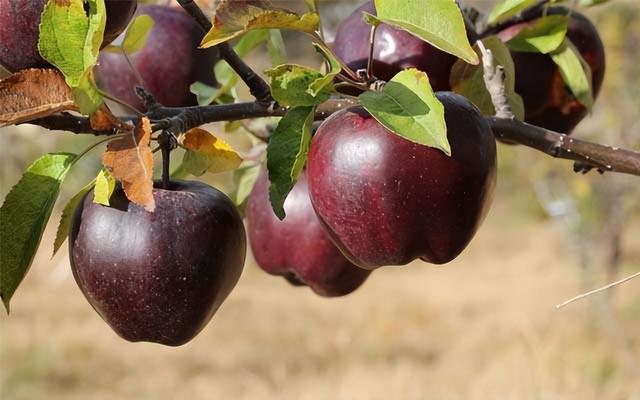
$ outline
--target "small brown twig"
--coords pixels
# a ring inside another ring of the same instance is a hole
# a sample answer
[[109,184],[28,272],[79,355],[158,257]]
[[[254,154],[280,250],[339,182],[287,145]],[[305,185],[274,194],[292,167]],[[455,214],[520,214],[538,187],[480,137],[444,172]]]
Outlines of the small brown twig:
[[590,291],[579,295],[555,306],[557,310],[567,305],[579,300],[583,299],[587,297],[610,289],[614,287],[622,284],[627,282],[640,276],[640,272],[637,273],[602,287]]

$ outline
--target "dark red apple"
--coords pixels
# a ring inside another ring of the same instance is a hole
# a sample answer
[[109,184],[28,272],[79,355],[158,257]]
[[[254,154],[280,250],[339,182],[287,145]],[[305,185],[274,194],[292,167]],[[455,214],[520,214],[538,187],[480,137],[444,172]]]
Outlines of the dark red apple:
[[[148,5],[141,4],[135,15],[149,15],[155,22],[144,48],[130,56],[133,65],[139,73],[145,86],[159,102],[166,106],[187,106],[196,104],[196,99],[189,88],[194,81],[202,81],[208,84],[215,84],[213,68],[219,58],[217,49],[197,49],[204,33],[194,20],[181,9],[168,6]],[[122,54],[102,52],[100,56],[97,71],[99,85],[112,95],[143,111],[143,105],[135,93],[135,87],[139,84],[133,71]]]
[[[37,47],[41,16],[46,0],[0,0],[0,64],[12,72],[23,69],[30,68],[46,67],[50,65],[40,56]],[[137,0],[105,0],[107,19],[102,47],[106,46],[125,29],[132,17],[137,5]]]
[[[565,83],[558,68],[549,55],[512,51],[516,74],[516,92],[522,96],[525,107],[525,121],[529,123],[562,133],[571,133],[578,123],[587,115],[588,111],[575,97]],[[605,53],[604,48],[596,28],[585,16],[573,10],[570,16],[567,36],[576,47],[592,70],[592,79],[593,95],[595,100],[600,90],[605,72]],[[535,23],[534,20],[513,25],[498,33],[499,37],[505,42],[515,36],[525,27]],[[558,7],[549,9],[548,14],[553,15],[566,15],[569,11],[563,8]]]
[[[374,52],[373,74],[379,79],[388,81],[401,70],[414,67],[427,73],[433,90],[450,90],[449,77],[451,69],[457,58],[438,49],[405,31],[398,29],[382,23],[377,30]],[[366,24],[363,19],[363,11],[375,15],[376,13],[374,1],[367,1],[340,24],[332,47],[336,55],[342,59],[353,70],[363,69],[367,67],[369,52],[370,25]]]
[[489,208],[495,183],[496,167],[496,150],[494,137],[490,127],[476,107],[462,96],[447,92],[437,92],[437,97],[444,105],[448,139],[452,150],[451,158],[437,149],[414,143],[391,133],[362,108],[355,107],[336,113],[322,123],[312,141],[308,161],[308,174],[310,197],[316,213],[336,244],[351,261],[363,268],[372,269],[387,265],[403,265],[417,258],[436,264],[447,263],[456,257],[470,242]]
[[172,346],[182,345],[193,338],[207,323],[237,283],[244,265],[246,246],[245,232],[240,216],[231,200],[214,188],[200,182],[173,181],[169,190],[154,188],[155,211],[151,213],[128,201],[121,190],[117,189],[111,199],[111,206],[107,207],[93,203],[93,191],[89,192],[75,213],[69,241],[71,267],[77,284],[92,306],[115,331],[126,340],[155,342]]
[[268,273],[285,277],[293,285],[306,285],[319,295],[329,297],[346,295],[357,289],[366,279],[370,272],[355,266],[347,260],[333,243],[320,224],[310,202],[307,183],[306,172],[302,172],[297,183],[289,194],[284,205],[286,216],[282,221],[277,218],[270,205],[268,192],[269,184],[267,173],[263,170],[250,195],[247,205],[246,214],[250,244],[257,264]]

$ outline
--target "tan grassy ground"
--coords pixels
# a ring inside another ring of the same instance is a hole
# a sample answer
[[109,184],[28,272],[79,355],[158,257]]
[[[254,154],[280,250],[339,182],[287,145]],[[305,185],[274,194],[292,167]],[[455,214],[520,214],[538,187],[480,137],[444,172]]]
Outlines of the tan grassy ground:
[[[2,400],[69,399],[396,399],[640,399],[640,381],[627,356],[594,313],[594,302],[585,301],[557,312],[552,306],[581,290],[579,272],[560,237],[560,231],[547,222],[537,220],[516,205],[499,200],[475,241],[460,259],[442,268],[416,263],[406,268],[380,270],[359,291],[344,299],[325,300],[264,274],[250,262],[240,283],[209,326],[191,344],[175,349],[149,344],[131,344],[118,338],[86,303],[68,272],[66,253],[48,261],[49,246],[40,252],[32,271],[14,299],[12,316],[0,316],[0,391]],[[617,293],[616,312],[637,356],[640,350],[637,337],[640,300],[634,294],[638,283],[631,282]]]

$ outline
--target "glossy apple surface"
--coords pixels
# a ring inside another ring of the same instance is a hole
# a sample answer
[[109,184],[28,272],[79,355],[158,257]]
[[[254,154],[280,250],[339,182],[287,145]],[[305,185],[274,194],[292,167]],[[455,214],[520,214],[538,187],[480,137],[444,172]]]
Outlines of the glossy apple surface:
[[[421,40],[407,32],[382,23],[377,30],[374,51],[373,73],[379,79],[388,81],[396,74],[404,69],[415,67],[427,73],[431,84],[434,90],[450,90],[449,75],[456,57],[442,51]],[[363,11],[375,15],[376,13],[373,1],[368,1],[356,10],[345,20],[340,24],[332,47],[336,55],[342,59],[353,71],[366,68],[369,54],[369,48],[370,26],[363,21]]]
[[[40,55],[37,48],[41,16],[46,0],[0,0],[0,62],[4,67],[13,72],[23,69],[45,67],[50,66]],[[105,0],[107,16],[103,43],[103,47],[107,45],[125,29],[132,17],[137,5],[137,0]]]
[[198,182],[174,181],[170,190],[154,189],[155,211],[151,213],[128,201],[119,189],[112,195],[110,208],[93,203],[93,191],[89,192],[75,213],[69,241],[71,267],[77,284],[89,302],[100,315],[121,337],[131,342],[145,341],[174,346],[184,344],[195,336],[207,323],[237,283],[243,269],[246,247],[245,231],[240,217],[234,205],[224,194],[209,186]]
[[315,293],[326,297],[343,296],[356,290],[366,279],[370,272],[357,267],[347,260],[333,243],[320,224],[309,199],[306,172],[302,172],[297,183],[289,194],[284,205],[286,216],[284,220],[279,220],[273,211],[269,202],[269,182],[267,172],[263,171],[259,177],[251,193],[247,204],[246,213],[250,246],[257,264],[268,273],[282,276],[294,285],[308,285]]
[[[516,92],[522,96],[525,107],[525,122],[540,126],[562,133],[571,133],[577,125],[588,113],[587,109],[575,98],[565,83],[558,68],[549,55],[512,51],[516,74]],[[605,70],[605,52],[602,42],[595,26],[583,15],[574,11],[570,16],[567,36],[576,47],[592,70],[592,83],[594,100],[599,93],[603,81]],[[497,34],[505,42],[515,36],[525,27],[534,23],[534,21],[513,25]],[[549,10],[549,15],[567,15],[567,9],[557,7]]]
[[[178,107],[196,105],[196,98],[190,91],[190,85],[198,80],[213,85],[215,81],[213,68],[218,59],[217,49],[197,49],[204,33],[191,17],[180,9],[168,6],[150,5],[141,4],[135,15],[149,15],[155,22],[144,48],[130,56],[131,62],[139,73],[145,86],[162,105]],[[97,69],[97,75],[99,86],[115,97],[133,106],[139,110],[143,110],[143,105],[136,95],[134,88],[139,84],[133,71],[122,54],[102,52],[99,58],[99,65]]]
[[447,263],[456,257],[470,242],[489,208],[495,183],[496,154],[495,141],[490,128],[476,107],[463,97],[449,92],[440,92],[436,95],[444,105],[448,139],[453,150],[451,158],[439,150],[414,143],[391,133],[362,108],[356,107],[338,112],[322,123],[312,141],[308,161],[308,174],[310,197],[318,216],[344,254],[356,264],[368,270],[387,265],[403,265],[417,258],[436,264]]

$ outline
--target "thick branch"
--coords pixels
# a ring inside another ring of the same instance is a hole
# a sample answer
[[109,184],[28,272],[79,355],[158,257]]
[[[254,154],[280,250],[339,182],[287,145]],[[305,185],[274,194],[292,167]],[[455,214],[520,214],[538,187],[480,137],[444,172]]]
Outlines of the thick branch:
[[[260,102],[265,103],[269,103],[273,101],[271,97],[269,85],[250,67],[242,60],[228,43],[222,43],[217,46],[221,56],[248,86],[252,95]],[[199,6],[192,0],[177,0],[186,12],[188,12],[203,30],[205,33],[211,30],[212,24]]]
[[640,152],[632,151],[585,141],[512,119],[506,119],[494,117],[489,117],[488,119],[493,129],[494,134],[497,138],[527,146],[543,152],[553,157],[576,161],[582,166],[589,166],[599,170],[631,174],[640,176]]

